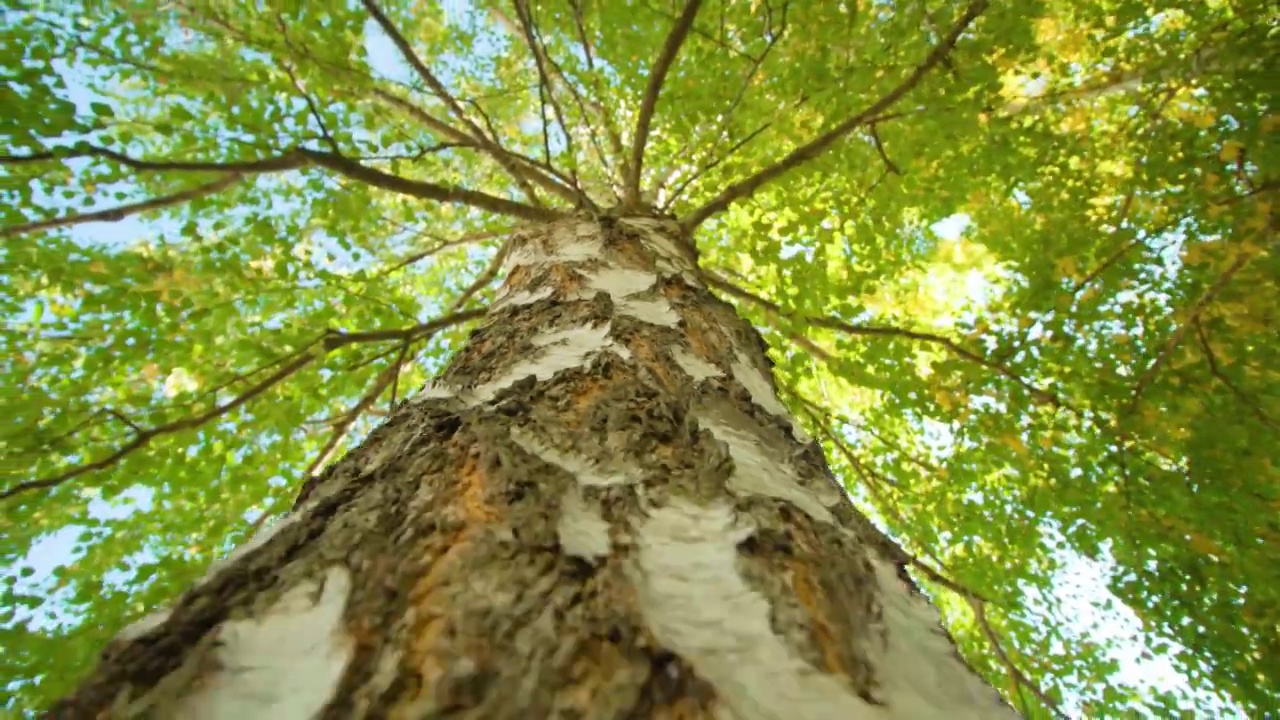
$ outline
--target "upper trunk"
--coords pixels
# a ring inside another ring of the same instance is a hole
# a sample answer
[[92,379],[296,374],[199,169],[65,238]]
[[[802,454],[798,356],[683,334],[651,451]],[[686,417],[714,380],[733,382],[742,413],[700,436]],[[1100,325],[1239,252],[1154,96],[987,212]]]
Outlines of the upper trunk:
[[55,717],[268,718],[730,718],[739,720],[859,718],[992,718],[1013,713],[958,657],[930,605],[912,586],[894,548],[847,502],[821,456],[777,400],[761,338],[698,282],[693,248],[671,221],[634,217],[568,221],[530,228],[513,239],[502,296],[441,377],[400,408],[358,448],[306,486],[293,513],[217,566],[173,607],[123,632],[79,690],[54,708]]

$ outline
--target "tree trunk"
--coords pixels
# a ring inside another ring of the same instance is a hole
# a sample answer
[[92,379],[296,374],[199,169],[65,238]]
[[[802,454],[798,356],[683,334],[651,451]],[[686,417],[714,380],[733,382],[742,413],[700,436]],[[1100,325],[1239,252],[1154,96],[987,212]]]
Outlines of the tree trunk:
[[193,719],[420,718],[639,718],[765,720],[865,718],[997,718],[1015,715],[957,655],[934,610],[910,581],[896,551],[846,500],[820,453],[778,401],[760,335],[697,281],[695,252],[672,220],[644,217],[567,220],[529,228],[512,239],[503,294],[440,378],[394,412],[363,444],[305,487],[295,510],[215,567],[172,608],[130,627],[113,642],[89,677],[51,712],[57,718],[142,717]]

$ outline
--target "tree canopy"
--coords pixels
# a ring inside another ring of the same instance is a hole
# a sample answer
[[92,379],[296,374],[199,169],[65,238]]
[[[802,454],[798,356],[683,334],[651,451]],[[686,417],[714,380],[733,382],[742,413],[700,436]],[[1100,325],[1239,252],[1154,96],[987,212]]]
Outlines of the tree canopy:
[[[823,447],[854,502],[903,544],[966,657],[1029,716],[1277,707],[1280,685],[1280,252],[1277,245],[1274,74],[1276,10],[1259,0],[1032,0],[1014,3],[944,0],[548,0],[261,2],[21,2],[0,14],[0,220],[3,539],[2,675],[11,711],[33,711],[65,691],[120,627],[167,602],[255,528],[288,510],[301,482],[348,449],[441,366],[492,297],[506,234],[520,224],[571,214],[660,210],[692,230],[709,284],[764,333],[786,403]],[[1163,688],[1132,673],[1132,667],[1167,661],[1186,682]],[[1082,567],[1106,588],[1072,597]]]

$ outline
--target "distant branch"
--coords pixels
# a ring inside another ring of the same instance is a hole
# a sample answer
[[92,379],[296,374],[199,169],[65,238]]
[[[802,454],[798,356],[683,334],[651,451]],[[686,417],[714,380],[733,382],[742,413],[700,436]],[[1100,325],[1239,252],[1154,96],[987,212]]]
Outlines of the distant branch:
[[[669,207],[676,197],[696,178],[726,159],[757,135],[769,127],[773,123],[766,123],[730,148],[724,155],[717,156],[721,144],[727,139],[728,131],[737,110],[745,99],[758,72],[775,47],[784,38],[788,28],[787,17],[788,3],[784,3],[778,27],[774,28],[770,22],[769,41],[758,57],[754,58],[750,68],[743,78],[734,97],[724,111],[720,113],[721,119],[716,128],[710,135],[714,139],[715,145],[709,154],[713,158],[708,163],[704,162],[702,168],[684,180],[680,187],[672,192],[668,201],[663,204],[664,209]],[[694,138],[689,138],[673,156],[678,159],[685,156]],[[674,174],[669,174],[656,185],[655,192],[661,193]]]
[[[378,397],[397,379],[402,368],[405,355],[402,351],[396,361],[392,363],[379,374],[372,387],[350,408],[334,421],[330,435],[325,444],[303,471],[302,478],[308,478],[325,465],[334,453],[345,434],[356,421],[369,410]],[[407,347],[411,341],[406,341],[403,347]]]
[[328,352],[351,344],[372,342],[417,340],[432,335],[440,330],[482,317],[486,310],[482,308],[452,313],[432,321],[411,327],[350,333],[332,330],[326,333],[322,341],[324,350]]
[[281,381],[297,372],[319,357],[319,353],[303,353],[277,371],[226,403],[215,406],[208,411],[173,422],[155,427],[134,435],[132,440],[102,459],[72,468],[56,475],[19,484],[0,492],[0,499],[6,499],[23,492],[37,489],[54,487],[80,475],[112,466],[131,453],[147,445],[152,439],[187,429],[195,428],[248,402]]
[[663,205],[664,210],[669,209],[684,191],[693,183],[727,159],[770,127],[773,122],[766,122],[734,144],[722,155],[716,157],[701,166],[682,181],[671,193]]
[[1169,335],[1156,357],[1136,382],[1128,408],[1128,413],[1134,413],[1146,388],[1151,384],[1168,357],[1179,344],[1213,299],[1252,258],[1250,254],[1242,252],[1225,272],[1203,293],[1190,310],[1186,319]]
[[31,154],[22,156],[0,155],[0,164],[22,164],[90,157],[100,157],[112,160],[128,168],[143,171],[168,171],[219,172],[249,174],[284,171],[299,168],[306,164],[306,160],[300,153],[292,152],[259,160],[227,162],[152,160],[137,159],[107,148],[89,145],[79,145],[72,148]]
[[[832,444],[858,474],[865,479],[879,482],[894,488],[899,488],[898,484],[863,464],[844,440],[836,435],[830,426],[831,419],[827,410],[792,390],[794,394],[804,406],[804,411],[819,430]],[[872,528],[881,538],[883,543],[890,547],[896,562],[908,564],[917,569],[930,581],[964,597],[986,602],[987,598],[955,581],[946,576],[903,548],[872,524]],[[894,515],[901,521],[895,509]],[[886,503],[891,502],[883,498]]]
[[11,237],[32,232],[75,225],[90,222],[116,222],[139,213],[176,205],[201,197],[219,192],[245,179],[244,173],[231,173],[214,181],[172,194],[134,203],[101,210],[78,213],[50,219],[0,228],[0,238]]
[[37,155],[0,157],[0,162],[26,162],[94,156],[107,158],[127,167],[142,171],[169,171],[224,172],[224,177],[184,191],[126,205],[0,228],[0,239],[36,231],[98,221],[117,221],[142,212],[176,205],[224,190],[251,175],[297,169],[314,164],[375,187],[436,202],[462,204],[497,213],[530,220],[549,220],[563,216],[560,212],[532,206],[476,191],[406,178],[383,172],[337,153],[299,148],[276,157],[253,161],[221,163],[209,162],[139,160],[109,149],[98,147],[82,147],[67,153],[42,153]]
[[472,190],[410,179],[380,171],[338,154],[309,150],[302,150],[306,157],[316,164],[372,186],[398,193],[444,203],[458,203],[497,213],[530,220],[545,221],[563,217],[563,212],[537,207]]
[[1004,649],[999,637],[990,624],[985,611],[986,602],[970,595],[964,595],[973,610],[981,630],[1010,676],[1017,685],[1031,691],[1037,698],[1054,716],[1065,720],[1067,716],[1061,712],[1056,703],[1033,681],[1020,670],[1013,662]]
[[1274,431],[1280,431],[1280,424],[1271,418],[1261,406],[1227,378],[1218,365],[1216,355],[1213,351],[1201,322],[1197,318],[1194,322],[1200,344],[1205,354],[1212,376],[1226,386],[1241,403],[1247,406],[1262,423]]
[[432,247],[409,254],[381,272],[385,275],[390,274],[450,248],[457,247],[492,238],[498,235],[498,232],[487,231],[468,234],[452,240],[446,240],[434,237],[430,238],[437,241]]
[[605,96],[595,73],[595,66],[591,44],[587,34],[580,0],[570,0],[573,10],[575,26],[587,65],[588,74],[594,95],[588,95],[586,99],[598,113],[610,144],[610,148],[621,167],[621,177],[611,178],[616,182],[629,176],[628,162],[619,131],[609,107],[598,99]]
[[293,359],[285,363],[270,375],[256,383],[229,401],[219,404],[204,412],[145,430],[137,431],[130,441],[100,460],[77,466],[51,476],[17,484],[0,492],[0,501],[33,490],[51,488],[84,474],[111,467],[127,456],[159,437],[198,427],[247,403],[337,348],[356,343],[396,340],[407,342],[423,339],[445,328],[472,320],[485,314],[483,309],[455,313],[413,327],[393,330],[356,333],[329,332],[290,355]]
[[869,133],[878,154],[885,165],[887,171],[895,175],[902,175],[902,171],[892,160],[888,155],[876,128],[876,124],[873,122],[869,124]]
[[[533,20],[527,0],[517,0],[516,7],[521,16],[520,29],[500,11],[493,11],[498,19],[511,33],[521,33],[534,56],[541,83],[545,85],[560,125],[567,138],[570,137],[566,116],[555,97],[554,89],[557,84],[569,93],[580,113],[590,142],[607,176],[610,172],[610,160],[601,144],[595,127],[592,123],[586,100],[565,74],[563,68],[550,56]],[[592,105],[599,114],[604,114],[598,102],[593,101]],[[589,47],[583,46],[590,66],[591,62]],[[576,159],[576,153],[571,150],[570,157]],[[576,11],[580,12],[580,8],[575,7]],[[616,144],[620,149],[620,141]]]
[[[550,104],[555,118],[564,135],[570,158],[575,157],[572,137],[562,108],[553,91],[553,85],[549,76],[547,59],[545,50],[537,35],[535,21],[528,0],[514,0],[520,27],[520,33],[531,53],[539,79],[539,96],[545,114],[545,104]],[[545,131],[546,120],[544,116],[543,122]],[[503,17],[499,12],[499,17]]]
[[[1025,389],[1035,398],[1054,407],[1062,407],[1062,401],[1052,393],[1037,387],[1002,365],[963,347],[947,337],[931,333],[887,326],[856,325],[834,318],[808,315],[790,318],[807,325],[825,328],[851,335],[865,336],[896,337],[925,342],[941,346],[956,356],[989,369],[1007,378]],[[789,317],[778,305],[724,280],[704,269],[703,277],[707,284],[722,290],[729,294],[757,305],[774,317]]]
[[624,192],[624,203],[633,206],[638,205],[640,198],[640,188],[643,160],[651,124],[665,79],[678,53],[692,26],[696,15],[701,5],[701,0],[686,0],[684,8],[668,35],[649,73],[649,80],[640,104]]
[[489,139],[464,110],[461,105],[415,52],[407,40],[390,19],[373,0],[360,0],[366,10],[398,49],[404,58],[437,98],[442,101],[458,121],[462,122],[483,150],[489,153],[521,186],[531,203],[538,207],[542,203],[527,183],[531,180],[564,199],[576,204],[579,200],[579,193],[534,170],[517,165],[508,154],[495,142]]
[[850,117],[808,143],[794,150],[776,164],[770,166],[743,180],[732,184],[719,195],[691,213],[683,222],[687,229],[693,229],[709,218],[725,210],[733,203],[751,196],[767,183],[817,157],[854,129],[869,122],[904,96],[922,81],[924,77],[950,53],[966,29],[987,8],[988,0],[973,0],[947,34],[920,64],[900,83],[865,109]]

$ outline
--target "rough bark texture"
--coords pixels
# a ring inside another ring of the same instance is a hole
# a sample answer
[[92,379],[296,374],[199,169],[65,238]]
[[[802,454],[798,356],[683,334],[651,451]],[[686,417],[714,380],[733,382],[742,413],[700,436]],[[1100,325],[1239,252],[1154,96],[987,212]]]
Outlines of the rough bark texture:
[[140,717],[210,719],[386,718],[785,719],[1013,717],[1012,711],[960,660],[927,601],[915,590],[890,545],[848,504],[821,456],[777,400],[761,337],[698,282],[693,248],[668,219],[604,217],[537,225],[514,237],[502,296],[441,377],[304,490],[294,511],[214,568],[172,608],[127,629],[107,650],[99,667],[51,713],[58,718]]

